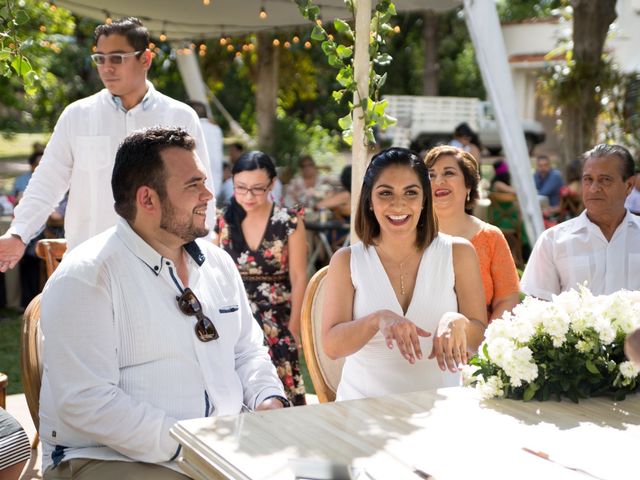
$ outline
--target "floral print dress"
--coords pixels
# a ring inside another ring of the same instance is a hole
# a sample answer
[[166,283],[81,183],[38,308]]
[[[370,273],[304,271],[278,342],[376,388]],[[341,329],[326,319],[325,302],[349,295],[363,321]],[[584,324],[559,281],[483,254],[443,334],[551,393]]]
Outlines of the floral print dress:
[[274,204],[261,242],[255,251],[251,250],[242,236],[240,244],[236,245],[232,240],[229,225],[225,222],[224,211],[218,217],[215,230],[219,237],[221,247],[231,255],[241,274],[254,316],[263,329],[271,357],[289,400],[294,405],[306,405],[304,384],[300,369],[298,351],[294,338],[288,328],[291,309],[291,286],[289,278],[288,257],[288,237],[295,232],[298,221],[297,210],[284,208]]

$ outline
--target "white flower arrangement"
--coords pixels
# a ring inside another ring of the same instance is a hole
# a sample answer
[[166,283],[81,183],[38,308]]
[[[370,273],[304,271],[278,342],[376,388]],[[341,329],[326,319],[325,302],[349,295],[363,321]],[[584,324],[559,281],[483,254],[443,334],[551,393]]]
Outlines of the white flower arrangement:
[[600,395],[610,395],[617,399],[622,399],[640,386],[639,370],[625,358],[623,347],[626,336],[640,326],[640,292],[623,290],[609,295],[594,296],[585,285],[553,297],[551,302],[528,297],[511,312],[493,321],[486,330],[484,342],[463,373],[465,384],[475,386],[484,398],[500,397],[529,400],[533,398],[544,400],[566,396],[576,403],[581,398]]

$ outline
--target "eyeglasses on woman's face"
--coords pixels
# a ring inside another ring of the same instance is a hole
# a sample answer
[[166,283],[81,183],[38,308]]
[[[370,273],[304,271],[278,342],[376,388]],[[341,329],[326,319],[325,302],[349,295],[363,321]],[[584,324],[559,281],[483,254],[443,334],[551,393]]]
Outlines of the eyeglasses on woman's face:
[[196,316],[197,320],[195,331],[196,335],[200,341],[207,342],[220,338],[215,326],[209,318],[203,313],[201,304],[195,294],[190,288],[186,288],[181,295],[176,297],[180,311],[186,315],[191,316]]
[[234,186],[235,194],[243,196],[250,194],[256,197],[260,196],[265,195],[268,190],[268,186],[261,186],[247,187],[243,185]]

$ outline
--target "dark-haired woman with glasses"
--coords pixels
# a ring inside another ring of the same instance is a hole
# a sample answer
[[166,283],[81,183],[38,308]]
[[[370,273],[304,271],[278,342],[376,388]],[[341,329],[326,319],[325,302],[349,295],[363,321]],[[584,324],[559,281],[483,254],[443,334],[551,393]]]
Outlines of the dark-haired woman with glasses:
[[299,336],[301,307],[307,280],[306,273],[307,248],[304,224],[299,212],[276,205],[270,196],[277,170],[269,156],[258,151],[244,153],[235,163],[232,172],[234,195],[230,203],[218,217],[216,228],[218,244],[232,256],[241,274],[255,317],[262,327],[270,350],[270,355],[290,401],[294,405],[305,405],[305,389],[299,366],[298,343]]

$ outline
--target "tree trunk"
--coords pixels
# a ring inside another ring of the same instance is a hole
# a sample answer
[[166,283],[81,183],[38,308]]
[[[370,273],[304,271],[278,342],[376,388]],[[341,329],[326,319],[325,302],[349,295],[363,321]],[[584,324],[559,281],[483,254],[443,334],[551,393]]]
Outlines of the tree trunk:
[[425,46],[423,81],[423,94],[429,96],[438,96],[438,72],[439,68],[438,63],[437,40],[437,15],[435,11],[431,10],[426,10],[423,14],[423,38]]
[[258,48],[257,55],[256,96],[256,117],[258,132],[258,144],[260,149],[266,152],[271,152],[274,139],[274,127],[277,103],[279,51],[278,47],[274,46],[272,42],[270,33],[262,32],[257,33],[257,44]]
[[573,57],[575,64],[573,73],[576,91],[575,100],[563,107],[563,118],[566,160],[571,161],[592,147],[595,141],[597,122],[597,118],[601,110],[600,103],[601,94],[598,89],[600,74],[604,67],[602,55],[606,38],[610,25],[616,18],[616,0],[570,0],[573,8]]

